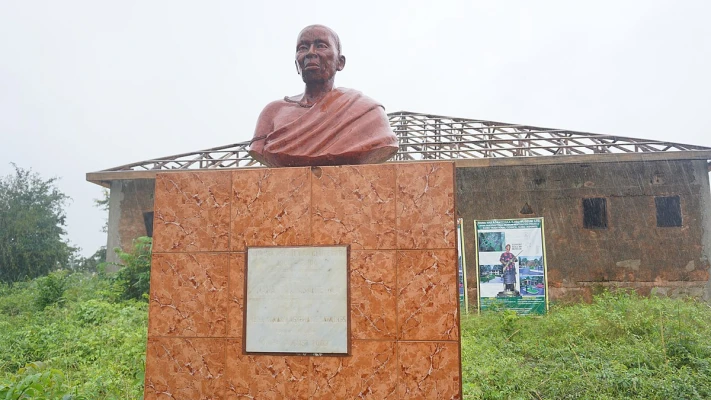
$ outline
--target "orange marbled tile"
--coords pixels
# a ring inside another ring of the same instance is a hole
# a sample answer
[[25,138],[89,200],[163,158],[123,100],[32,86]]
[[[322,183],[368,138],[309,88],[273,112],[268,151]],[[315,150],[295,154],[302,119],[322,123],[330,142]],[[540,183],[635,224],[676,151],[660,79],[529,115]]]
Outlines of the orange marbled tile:
[[398,339],[403,340],[457,340],[459,335],[458,318],[457,279],[457,265],[456,253],[454,249],[444,250],[420,250],[398,251],[397,256],[398,292]]
[[213,338],[149,338],[147,343],[145,385],[145,399],[151,400],[156,399],[224,399],[225,389],[225,340]]
[[228,296],[227,311],[228,318],[227,337],[243,337],[244,293],[244,281],[245,253],[231,253],[229,257]]
[[233,172],[232,199],[231,251],[243,251],[248,246],[276,246],[305,245],[310,243],[310,168],[268,168]]
[[350,244],[352,249],[394,249],[396,244],[395,223],[395,165],[359,165],[357,166],[339,166],[314,168],[312,179],[312,228],[313,244],[329,245],[334,244]]
[[353,339],[396,339],[397,301],[395,251],[379,251],[357,250],[351,252],[350,279],[351,303],[351,334]]
[[454,209],[454,163],[441,162],[439,163],[420,163],[396,164],[397,178],[397,243],[399,249],[420,249],[455,248],[456,233]]
[[162,254],[153,254],[151,274],[150,306],[149,311],[149,336],[224,336],[226,331],[227,297],[227,253],[164,253]]
[[180,173],[159,173],[156,177],[154,212],[154,233],[153,252],[220,251],[227,251],[229,239],[230,194],[231,173],[227,172],[182,172]]
[[297,356],[242,355],[241,339],[229,339],[226,351],[227,366],[226,370],[227,390],[227,399],[309,399],[309,357]]
[[398,390],[400,399],[429,399],[433,400],[448,399],[461,399],[460,362],[459,345],[455,342],[398,342],[399,373],[398,380]]
[[316,400],[347,399],[397,399],[397,362],[395,341],[363,341],[359,340],[353,342],[352,357],[311,357],[312,366],[311,387],[312,399]]

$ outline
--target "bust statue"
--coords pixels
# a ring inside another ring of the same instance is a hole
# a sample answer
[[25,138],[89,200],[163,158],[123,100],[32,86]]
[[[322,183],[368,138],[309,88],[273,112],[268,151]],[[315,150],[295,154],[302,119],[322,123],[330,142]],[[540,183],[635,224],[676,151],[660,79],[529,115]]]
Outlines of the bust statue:
[[250,148],[250,156],[269,167],[363,164],[384,162],[397,152],[398,141],[391,128],[383,106],[356,90],[343,88],[334,88],[335,75],[345,67],[346,59],[341,53],[340,39],[334,31],[322,25],[312,25],[303,29],[298,35],[295,60],[297,73],[301,75],[305,88],[302,94],[286,97],[268,104],[260,114]]

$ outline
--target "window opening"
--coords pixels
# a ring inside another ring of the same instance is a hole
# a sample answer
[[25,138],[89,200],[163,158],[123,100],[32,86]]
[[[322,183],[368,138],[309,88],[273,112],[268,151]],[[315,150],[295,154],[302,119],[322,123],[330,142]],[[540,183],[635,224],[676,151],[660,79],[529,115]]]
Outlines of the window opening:
[[606,198],[588,198],[583,200],[583,224],[586,229],[607,229],[607,215]]
[[144,223],[146,231],[146,236],[151,237],[153,236],[153,227],[154,213],[155,212],[151,211],[149,212],[145,212],[143,213]]
[[680,196],[669,196],[667,197],[655,197],[656,214],[657,224],[658,227],[678,227],[682,226],[682,218],[680,204]]

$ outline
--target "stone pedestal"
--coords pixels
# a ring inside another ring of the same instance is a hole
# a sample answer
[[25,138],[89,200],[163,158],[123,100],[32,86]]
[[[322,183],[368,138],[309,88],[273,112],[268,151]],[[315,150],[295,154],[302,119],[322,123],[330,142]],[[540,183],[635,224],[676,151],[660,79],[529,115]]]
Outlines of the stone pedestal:
[[[145,389],[145,398],[208,399],[461,399],[461,380],[454,199],[454,167],[452,163],[409,163],[401,164],[166,173],[158,174],[156,181],[154,234]],[[350,317],[351,353],[346,356],[245,355],[242,351],[245,249],[252,246],[314,246],[318,245],[350,245]]]

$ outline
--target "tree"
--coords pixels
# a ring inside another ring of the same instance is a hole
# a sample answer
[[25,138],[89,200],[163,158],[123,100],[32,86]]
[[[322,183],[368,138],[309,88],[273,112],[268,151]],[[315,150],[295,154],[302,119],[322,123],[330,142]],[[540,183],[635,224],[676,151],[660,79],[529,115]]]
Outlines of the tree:
[[[106,246],[101,246],[94,254],[88,257],[84,257],[78,254],[75,254],[70,261],[69,266],[73,271],[90,272],[98,272],[100,265],[106,262],[107,249]],[[109,207],[110,193],[108,189],[104,188],[102,189],[102,199],[93,199],[94,203],[94,206],[104,211],[105,211],[108,216]],[[108,218],[105,220],[101,230],[104,234],[108,232]]]
[[65,233],[65,213],[64,208],[69,198],[56,187],[57,178],[44,179],[37,173],[13,165],[15,172],[0,178],[0,282],[12,283],[24,279],[44,275],[51,271],[66,265],[73,250],[62,237]]
[[70,261],[69,268],[74,271],[81,272],[88,272],[90,273],[99,272],[100,268],[99,269],[100,265],[106,262],[106,255],[107,251],[106,246],[101,246],[94,254],[88,257],[83,257],[76,252]]
[[[102,190],[102,199],[94,199],[94,203],[95,207],[105,211],[108,215],[110,204],[110,193],[108,189],[104,188]],[[102,228],[102,232],[107,234],[108,230],[108,216]]]

